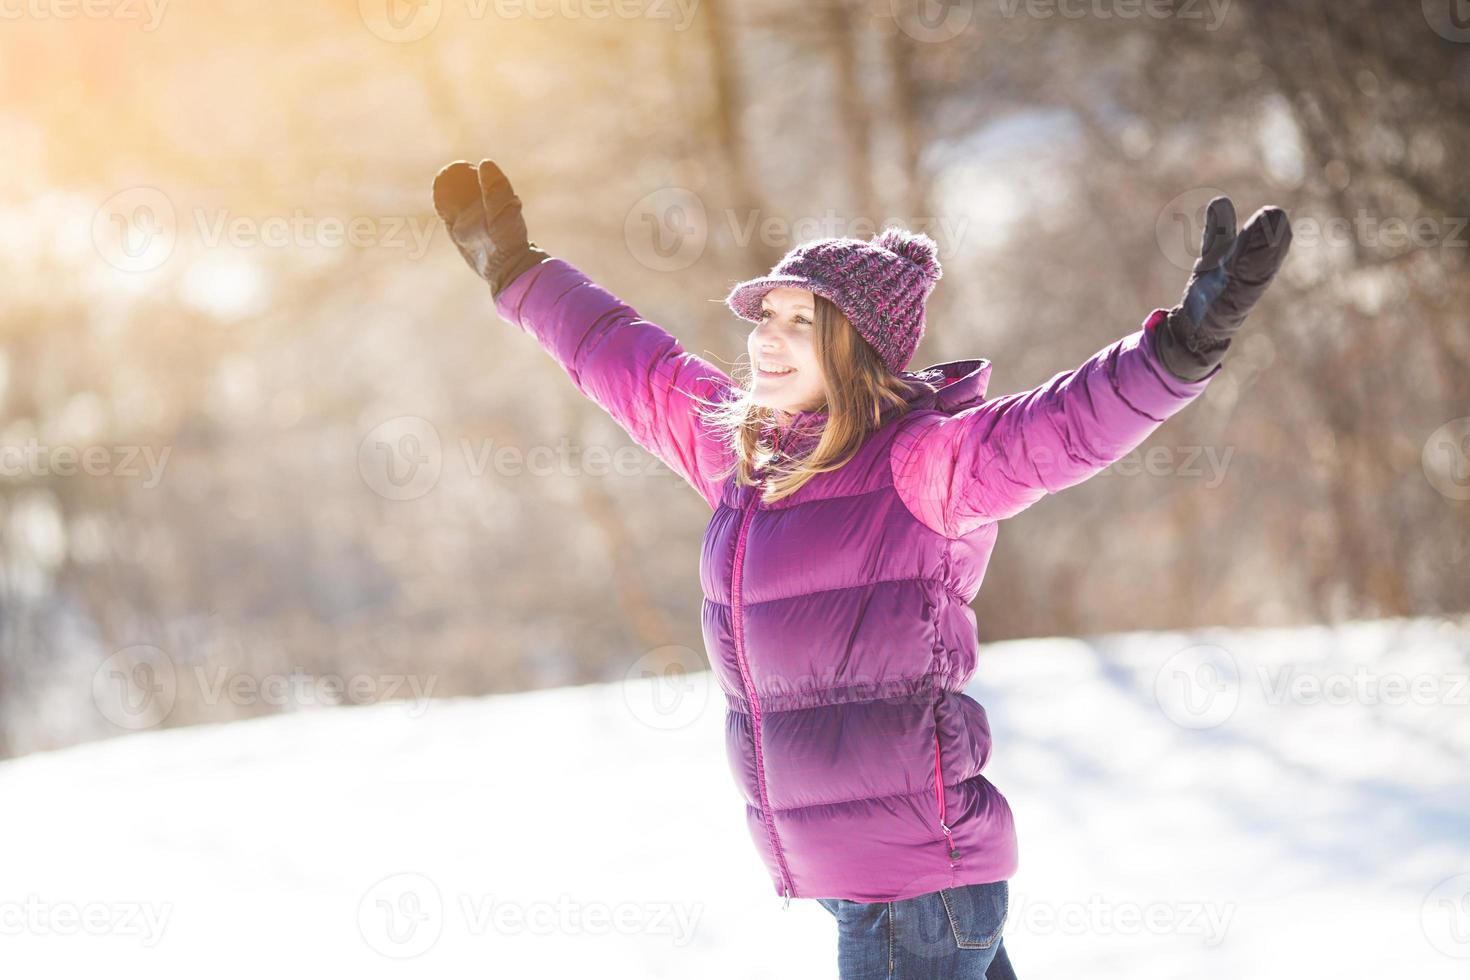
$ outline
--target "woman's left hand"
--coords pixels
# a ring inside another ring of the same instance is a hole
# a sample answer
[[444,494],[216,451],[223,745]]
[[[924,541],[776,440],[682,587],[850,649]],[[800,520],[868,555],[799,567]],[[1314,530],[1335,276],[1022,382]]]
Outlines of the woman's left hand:
[[1279,207],[1269,206],[1257,209],[1237,236],[1235,210],[1228,196],[1212,199],[1207,208],[1200,258],[1196,261],[1181,301],[1153,331],[1156,351],[1167,368],[1180,379],[1198,381],[1217,367],[1235,334],[1275,276],[1289,249],[1293,234],[1285,212]]

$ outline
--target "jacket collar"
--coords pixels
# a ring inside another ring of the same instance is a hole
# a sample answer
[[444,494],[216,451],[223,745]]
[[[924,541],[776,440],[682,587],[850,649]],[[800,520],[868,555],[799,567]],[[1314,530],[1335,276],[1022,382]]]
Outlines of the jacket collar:
[[985,397],[992,365],[987,358],[974,358],[945,361],[914,371],[901,372],[899,376],[906,380],[924,381],[939,388],[938,392],[930,393],[918,388],[908,399],[910,408],[932,408],[951,414],[981,403]]
[[[926,383],[937,387],[938,391],[930,391],[919,385],[912,386],[906,398],[909,410],[932,409],[951,414],[984,402],[992,363],[983,357],[940,362],[917,370],[900,372],[897,376],[906,381]],[[828,416],[827,409],[784,413],[779,421],[767,423],[766,430],[774,430],[783,450],[788,451],[817,439]],[[884,418],[891,418],[896,409],[889,409]]]

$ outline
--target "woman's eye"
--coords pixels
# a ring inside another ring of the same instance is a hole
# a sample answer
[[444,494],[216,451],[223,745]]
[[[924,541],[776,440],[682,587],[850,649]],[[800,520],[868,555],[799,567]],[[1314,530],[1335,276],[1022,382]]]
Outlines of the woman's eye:
[[[812,321],[802,316],[798,316],[795,322],[806,325],[811,325]],[[759,317],[763,320],[773,315],[773,312],[769,310],[762,310]]]

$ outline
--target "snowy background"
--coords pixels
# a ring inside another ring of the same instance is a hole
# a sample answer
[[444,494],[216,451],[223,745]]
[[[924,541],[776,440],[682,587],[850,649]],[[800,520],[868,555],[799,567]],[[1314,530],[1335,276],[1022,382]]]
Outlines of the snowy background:
[[[539,976],[754,978],[835,976],[835,925],[814,900],[781,907],[751,847],[723,754],[721,701],[706,672],[508,695],[304,710],[250,721],[143,732],[0,763],[0,977]],[[987,773],[1012,801],[1022,852],[1005,938],[1023,978],[1463,978],[1470,969],[1470,618],[1354,622],[1340,628],[1122,634],[986,644],[971,692],[989,711],[997,744]]]

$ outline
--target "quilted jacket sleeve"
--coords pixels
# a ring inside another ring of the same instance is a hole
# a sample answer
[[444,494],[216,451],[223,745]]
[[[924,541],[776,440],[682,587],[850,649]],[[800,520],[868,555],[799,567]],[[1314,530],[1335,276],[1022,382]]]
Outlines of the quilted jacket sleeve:
[[1200,395],[1223,365],[1195,383],[1176,378],[1159,361],[1149,334],[1163,319],[1167,311],[1154,310],[1139,329],[1101,349],[1078,368],[1057,374],[1035,389],[991,399],[950,415],[936,412],[919,415],[894,439],[892,461],[896,489],[908,507],[924,524],[949,537],[959,537],[984,524],[1015,515],[1045,495],[1081,483],[1140,445],[1161,423]]
[[498,294],[494,302],[500,315],[533,336],[563,368],[579,391],[604,409],[639,444],[690,483],[713,508],[720,499],[722,483],[717,470],[728,464],[729,454],[697,416],[698,399],[721,401],[733,389],[733,381],[717,368],[683,349],[679,341],[659,326],[641,318],[637,312],[563,259],[551,258],[531,268]]

